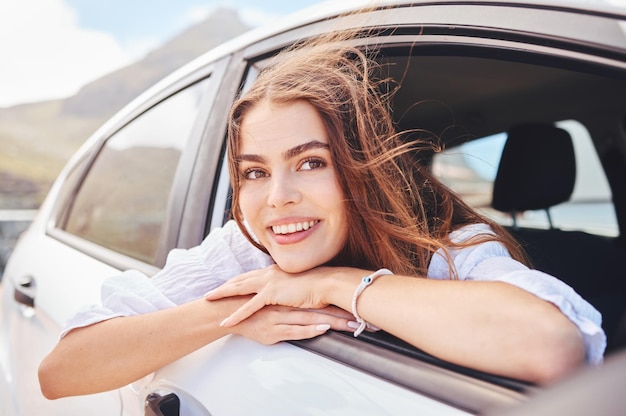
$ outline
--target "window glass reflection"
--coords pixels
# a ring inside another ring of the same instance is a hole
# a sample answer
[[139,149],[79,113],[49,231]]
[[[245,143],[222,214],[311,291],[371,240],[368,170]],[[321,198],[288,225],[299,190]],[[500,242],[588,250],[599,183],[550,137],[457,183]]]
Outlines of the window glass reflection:
[[144,113],[113,135],[101,150],[85,179],[76,197],[66,225],[66,231],[108,248],[149,263],[154,264],[160,235],[167,218],[168,203],[181,154],[187,143],[197,116],[205,80],[190,87],[170,97]]

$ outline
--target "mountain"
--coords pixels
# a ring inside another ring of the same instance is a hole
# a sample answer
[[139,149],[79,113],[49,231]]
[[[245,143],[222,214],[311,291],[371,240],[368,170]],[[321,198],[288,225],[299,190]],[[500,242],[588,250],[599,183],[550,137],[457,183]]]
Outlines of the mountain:
[[149,87],[176,69],[210,49],[250,29],[241,20],[234,9],[222,8],[212,13],[207,19],[189,28],[147,55],[140,61],[120,69],[86,85],[73,96],[60,100],[53,100],[20,105],[0,110],[0,209],[35,208],[41,203],[54,179],[68,159],[77,149],[100,125],[132,99]]

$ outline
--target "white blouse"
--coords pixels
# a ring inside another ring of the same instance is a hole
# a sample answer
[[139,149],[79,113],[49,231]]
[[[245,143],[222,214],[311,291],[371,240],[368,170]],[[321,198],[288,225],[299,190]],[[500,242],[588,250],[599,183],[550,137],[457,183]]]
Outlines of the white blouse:
[[[107,279],[103,284],[101,294],[102,305],[93,305],[80,311],[67,322],[61,336],[76,328],[85,326],[116,317],[143,314],[179,305],[200,298],[208,291],[219,286],[231,278],[248,271],[266,267],[273,264],[273,259],[252,245],[243,235],[234,221],[229,221],[221,228],[214,229],[200,245],[187,250],[175,249],[169,253],[165,267],[151,278],[137,271],[131,270]],[[502,281],[519,287],[557,306],[579,329],[584,337],[587,362],[594,364],[602,363],[607,338],[601,327],[601,314],[568,285],[545,273],[530,269],[513,259],[501,243],[487,242],[461,249],[449,250],[459,280]],[[450,279],[449,268],[443,253],[439,250],[433,257],[429,266],[427,277],[433,279]],[[490,227],[484,224],[474,224],[462,228],[450,234],[453,242],[460,242],[479,233],[492,233]]]

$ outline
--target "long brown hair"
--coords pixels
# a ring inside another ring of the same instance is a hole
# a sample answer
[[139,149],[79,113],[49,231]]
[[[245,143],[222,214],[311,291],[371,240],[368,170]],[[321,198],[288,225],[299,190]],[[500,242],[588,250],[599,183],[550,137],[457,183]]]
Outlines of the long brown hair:
[[[351,45],[356,35],[352,33],[327,36],[307,41],[280,53],[261,73],[251,88],[236,101],[231,111],[228,140],[228,157],[233,191],[232,212],[242,231],[259,248],[265,251],[249,235],[238,207],[240,180],[236,164],[239,148],[241,123],[248,110],[263,99],[282,104],[304,99],[314,106],[322,117],[328,133],[331,156],[346,200],[349,236],[345,248],[333,263],[369,269],[388,268],[398,274],[425,276],[433,253],[440,248],[446,253],[449,248],[468,246],[487,241],[500,241],[516,260],[525,261],[524,253],[503,228],[470,208],[454,193],[433,177],[427,168],[418,162],[416,155],[424,149],[432,150],[432,142],[416,140],[407,141],[405,135],[397,133],[391,116],[390,99],[393,93],[393,84],[375,75],[378,68],[372,51],[366,51]],[[490,225],[495,234],[481,234],[461,244],[452,244],[449,233],[466,224],[485,223]],[[451,279],[456,275],[450,261]]]

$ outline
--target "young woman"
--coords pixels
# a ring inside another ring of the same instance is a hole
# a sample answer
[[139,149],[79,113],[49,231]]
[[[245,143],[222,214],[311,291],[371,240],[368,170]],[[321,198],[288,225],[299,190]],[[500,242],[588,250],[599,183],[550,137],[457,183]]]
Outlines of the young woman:
[[278,56],[232,109],[228,143],[233,195],[233,220],[211,233],[198,248],[172,251],[163,270],[150,279],[133,270],[108,280],[103,287],[103,304],[79,313],[68,325],[59,343],[40,366],[41,389],[48,398],[97,392],[121,387],[227,334],[237,334],[265,344],[315,337],[331,329],[360,333],[370,323],[442,359],[484,371],[541,383],[554,380],[584,362],[600,363],[606,343],[599,313],[565,284],[550,276],[527,267],[518,245],[500,226],[476,213],[414,161],[424,143],[406,142],[394,130],[384,86],[371,78],[375,67],[364,53],[341,42],[324,40],[300,45]]

